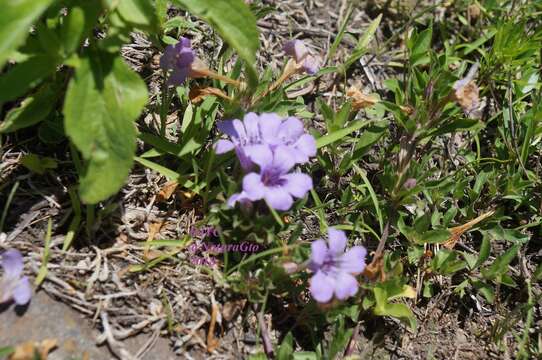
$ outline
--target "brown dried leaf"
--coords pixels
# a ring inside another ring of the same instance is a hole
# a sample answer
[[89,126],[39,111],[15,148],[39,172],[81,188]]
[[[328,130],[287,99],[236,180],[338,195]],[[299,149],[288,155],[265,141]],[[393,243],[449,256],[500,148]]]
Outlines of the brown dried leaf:
[[229,101],[234,100],[226,94],[221,90],[217,88],[209,87],[202,88],[200,87],[195,87],[190,90],[189,95],[190,101],[193,103],[197,103],[203,100],[207,96],[215,96],[223,98]]
[[207,336],[207,350],[210,354],[211,353],[219,346],[219,340],[214,337],[214,333],[218,315],[219,313],[219,308],[217,304],[213,302],[212,307],[211,320]]
[[57,347],[57,339],[46,339],[41,342],[37,342],[29,341],[19,345],[15,348],[15,352],[9,357],[9,360],[32,360],[35,358],[35,354],[39,354],[40,359],[46,360],[49,354],[53,349]]
[[468,222],[462,225],[454,227],[449,229],[452,235],[443,244],[444,248],[453,249],[462,235],[467,231],[480,222],[493,215],[496,211],[492,210],[487,212]]
[[223,306],[222,311],[222,315],[225,321],[229,322],[235,318],[241,311],[245,306],[247,301],[246,299],[240,299],[238,300],[226,302]]
[[354,110],[359,110],[364,108],[371,107],[379,101],[375,96],[363,94],[360,89],[353,86],[347,90],[346,95],[353,100],[352,104]]
[[157,201],[165,201],[169,199],[175,192],[179,184],[175,181],[168,181],[162,188],[158,194],[157,197]]

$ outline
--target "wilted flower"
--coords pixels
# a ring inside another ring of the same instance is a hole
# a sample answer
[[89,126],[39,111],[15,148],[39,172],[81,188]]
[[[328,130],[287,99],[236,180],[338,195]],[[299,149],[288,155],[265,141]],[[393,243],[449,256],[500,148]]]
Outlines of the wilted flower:
[[295,39],[297,40],[290,40],[284,44],[284,50],[286,54],[294,58],[298,66],[303,70],[309,74],[314,74],[318,72],[319,68],[319,64],[315,57],[310,54],[308,50],[303,41]]
[[348,89],[346,93],[347,97],[352,98],[352,107],[354,110],[358,110],[370,107],[376,104],[378,100],[375,96],[369,95],[364,94],[359,88],[353,86]]
[[310,291],[313,297],[320,303],[325,303],[331,300],[334,294],[337,299],[342,300],[346,299],[351,296],[355,295],[358,289],[358,284],[354,275],[362,272],[365,267],[365,259],[367,252],[363,246],[354,246],[345,252],[347,240],[344,232],[333,228],[329,228],[328,233],[328,242],[321,239],[314,241],[311,245],[312,250],[309,267],[315,273],[310,282]]
[[266,113],[259,115],[255,113],[247,113],[242,121],[238,120],[239,119],[223,121],[216,126],[224,133],[230,137],[230,140],[222,139],[216,143],[215,149],[218,154],[222,154],[231,150],[235,150],[243,169],[248,172],[253,166],[252,155],[255,150],[260,149],[257,145],[268,145],[272,151],[280,146],[284,146],[288,148],[290,154],[293,158],[295,164],[306,163],[311,157],[316,155],[316,143],[314,137],[306,133],[300,120],[294,117],[290,117],[283,119],[273,113]]
[[191,43],[189,39],[182,37],[176,45],[170,45],[166,47],[165,51],[160,60],[160,65],[164,71],[172,70],[171,74],[168,80],[168,84],[178,86],[182,84],[190,74],[192,65],[195,59],[195,55],[191,47]]
[[243,193],[233,195],[228,202],[230,205],[234,205],[236,201],[255,201],[263,199],[273,208],[279,210],[289,210],[293,203],[293,198],[302,198],[313,186],[311,177],[305,174],[298,172],[288,173],[295,165],[294,155],[292,149],[285,146],[279,146],[273,152],[268,145],[255,145],[252,150],[251,154],[251,158],[260,168],[259,173],[252,172],[244,176],[242,185]]
[[481,103],[479,97],[479,89],[474,79],[476,75],[479,65],[477,62],[470,69],[466,77],[455,82],[453,86],[454,91],[452,96],[461,107],[466,115],[471,118],[477,118],[481,117],[481,112],[485,105],[486,104]]
[[405,181],[403,187],[404,185],[405,189],[410,190],[414,188],[417,184],[417,182],[415,178],[410,178]]
[[30,301],[32,290],[28,277],[23,276],[23,268],[24,270],[23,258],[20,252],[14,249],[11,249],[4,252],[1,257],[1,265],[4,272],[3,276],[0,280],[0,304],[8,302],[12,300],[18,305],[25,305]]

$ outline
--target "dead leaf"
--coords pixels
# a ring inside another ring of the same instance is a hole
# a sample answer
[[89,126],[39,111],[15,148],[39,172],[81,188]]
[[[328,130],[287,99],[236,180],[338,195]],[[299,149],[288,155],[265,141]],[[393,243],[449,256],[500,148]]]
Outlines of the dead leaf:
[[35,354],[38,354],[42,360],[46,360],[49,354],[53,349],[57,347],[57,339],[47,339],[40,342],[36,342],[30,341],[17,346],[14,353],[9,357],[9,360],[31,360],[35,359]]
[[[159,234],[160,230],[164,223],[162,222],[156,222],[158,223],[153,223],[149,224],[149,231],[147,241],[147,243],[152,242],[157,234]],[[144,252],[144,258],[150,261],[149,257],[151,256],[151,252],[148,246],[146,246]]]
[[179,184],[175,181],[168,181],[167,183],[163,185],[161,190],[160,191],[157,196],[157,201],[165,201],[169,199],[175,192]]
[[247,301],[246,299],[240,299],[238,300],[226,302],[223,306],[222,311],[222,315],[225,321],[229,322],[235,318],[241,311],[245,306]]
[[448,229],[452,234],[443,244],[444,247],[448,249],[453,249],[462,235],[467,231],[480,222],[493,215],[496,211],[492,210],[486,213],[485,213],[470,221],[463,225],[458,226]]
[[347,90],[346,95],[353,100],[352,105],[354,110],[358,110],[370,107],[377,103],[379,100],[375,96],[363,94],[360,89],[353,86]]
[[221,90],[217,88],[209,87],[202,88],[200,87],[195,87],[190,90],[189,95],[190,101],[193,103],[197,103],[202,101],[205,97],[210,96],[215,96],[223,98],[229,101],[234,100],[226,94]]
[[219,346],[219,340],[214,337],[214,333],[218,315],[219,315],[219,309],[218,305],[214,302],[212,304],[211,322],[210,323],[208,332],[207,337],[207,350],[210,354],[211,353]]
[[479,64],[475,63],[471,68],[466,76],[454,83],[452,97],[461,107],[466,115],[472,118],[477,118],[481,117],[481,113],[486,103],[481,102],[479,96],[479,89],[474,79],[478,70]]
[[381,281],[385,281],[386,277],[385,273],[383,270],[383,254],[379,256],[375,256],[371,262],[371,263],[366,266],[362,274],[371,280],[375,280],[379,275]]

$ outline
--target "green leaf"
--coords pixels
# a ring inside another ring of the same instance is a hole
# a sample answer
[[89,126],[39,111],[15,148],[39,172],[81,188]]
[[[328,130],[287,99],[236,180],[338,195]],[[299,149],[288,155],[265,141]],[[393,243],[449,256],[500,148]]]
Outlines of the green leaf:
[[75,0],[75,5],[68,9],[68,14],[60,30],[60,39],[65,56],[69,56],[81,46],[84,39],[89,36],[90,32],[94,27],[102,10],[102,5],[100,1]]
[[421,237],[420,242],[425,243],[442,243],[446,241],[451,235],[451,232],[447,230],[442,229],[440,230],[431,230],[424,233]]
[[0,133],[7,133],[15,131],[19,129],[31,126],[45,119],[51,112],[55,106],[59,95],[60,95],[58,89],[49,84],[43,87],[34,94],[23,101],[20,106],[11,110],[6,116],[5,120],[0,125]]
[[96,203],[114,194],[123,184],[131,168],[136,147],[136,131],[134,123],[147,101],[147,90],[144,81],[124,63],[121,57],[101,51],[93,51],[90,55],[80,59],[75,74],[68,87],[64,108],[66,134],[81,153],[87,164],[80,181],[80,192],[82,200],[87,203]]
[[432,33],[432,28],[428,28],[421,33],[414,36],[412,40],[413,43],[411,47],[411,58],[410,60],[413,66],[426,64],[430,62],[429,51],[431,45]]
[[495,297],[494,292],[492,286],[488,285],[488,284],[478,280],[472,282],[473,286],[477,289],[477,291],[485,297],[488,302],[488,303],[493,304],[494,302]]
[[8,347],[1,347],[0,350],[0,358],[3,357],[7,357],[15,352],[15,348],[10,346],[6,346]]
[[158,29],[158,19],[154,8],[150,0],[121,0],[117,6],[116,10],[122,20],[139,28],[149,30]]
[[22,44],[28,35],[30,27],[34,22],[47,8],[51,4],[53,0],[10,0],[6,1],[2,1],[2,9],[0,12],[0,68],[2,68],[13,51]]
[[488,237],[486,232],[484,235],[482,241],[478,258],[473,268],[477,268],[478,267],[488,259],[490,252],[490,244],[489,235]]
[[257,79],[257,74],[253,66],[256,60],[256,53],[259,47],[259,34],[255,17],[243,0],[215,1],[217,0],[173,0],[173,2],[184,7],[190,12],[200,17],[209,22],[225,41],[237,51],[240,57],[248,63],[249,67],[249,75]]
[[294,351],[293,344],[293,337],[290,331],[283,340],[277,352],[277,360],[290,360]]
[[43,79],[56,70],[58,59],[45,55],[36,55],[16,65],[5,74],[0,77],[0,103],[12,100],[24,95],[27,91],[40,83]]
[[520,248],[520,244],[516,244],[509,249],[503,254],[497,257],[493,264],[487,268],[482,269],[482,274],[486,279],[491,280],[495,280],[500,281],[500,277],[505,274],[508,270],[508,266],[511,262],[516,256],[519,248]]
[[49,169],[56,169],[58,165],[56,160],[52,158],[48,157],[41,157],[35,154],[28,154],[22,157],[21,164],[33,172],[42,175]]
[[369,122],[366,121],[355,121],[354,124],[347,127],[330,133],[317,139],[316,142],[317,148],[320,148],[335,142],[345,137],[364,126]]

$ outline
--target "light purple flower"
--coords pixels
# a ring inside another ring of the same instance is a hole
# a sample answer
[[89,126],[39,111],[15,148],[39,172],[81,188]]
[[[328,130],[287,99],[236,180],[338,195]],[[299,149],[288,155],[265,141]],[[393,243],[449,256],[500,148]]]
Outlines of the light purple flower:
[[313,297],[320,303],[326,303],[332,299],[334,295],[338,300],[344,300],[356,294],[358,289],[358,283],[354,275],[362,272],[365,267],[365,259],[367,252],[363,246],[354,246],[345,252],[347,241],[346,236],[344,232],[333,228],[328,228],[328,242],[321,239],[315,241],[310,245],[312,250],[309,267],[315,274],[310,281],[310,291]]
[[291,148],[284,146],[277,147],[273,152],[268,145],[255,145],[250,158],[260,167],[260,173],[252,172],[244,176],[242,185],[243,191],[239,194],[234,194],[227,203],[232,207],[236,201],[244,201],[248,200],[253,201],[264,199],[272,208],[284,211],[290,209],[293,203],[293,198],[299,198],[304,197],[313,186],[311,177],[305,174],[298,172],[289,173],[295,164],[294,157]]
[[23,258],[19,250],[11,249],[4,252],[1,257],[1,265],[4,272],[3,276],[0,280],[0,304],[8,302],[12,300],[18,305],[26,305],[30,300],[32,292],[31,286],[28,277],[23,276],[23,268],[24,270]]
[[273,113],[264,113],[260,115],[253,113],[247,113],[242,121],[237,119],[233,120],[222,121],[218,125],[219,130],[229,136],[230,140],[224,139],[219,140],[215,145],[215,149],[218,154],[226,153],[231,150],[235,150],[242,167],[246,172],[253,168],[252,154],[260,148],[259,145],[267,145],[273,150],[280,146],[286,146],[289,150],[294,159],[294,163],[300,164],[308,162],[310,157],[316,156],[316,142],[313,136],[306,133],[304,129],[303,124],[300,120],[294,117],[289,117],[284,119]]
[[295,39],[297,40],[290,40],[284,44],[284,50],[286,54],[294,58],[297,64],[301,66],[304,71],[312,75],[318,72],[319,68],[319,64],[315,57],[310,54],[308,50],[303,41]]
[[167,84],[178,86],[182,84],[190,74],[191,66],[195,59],[195,55],[191,47],[191,43],[189,39],[182,37],[176,45],[171,45],[167,46],[160,60],[160,65],[163,70],[167,71],[172,70]]

